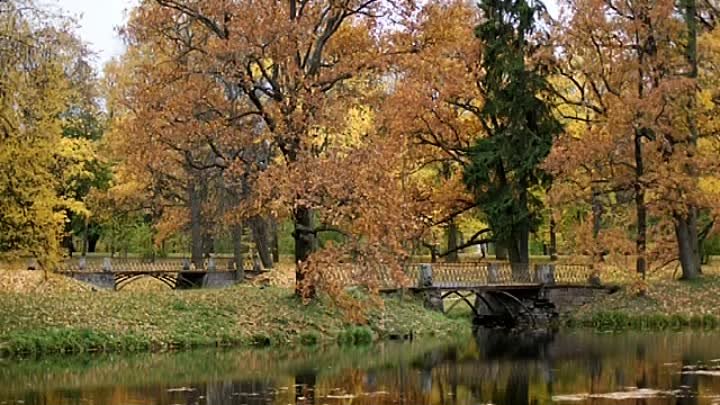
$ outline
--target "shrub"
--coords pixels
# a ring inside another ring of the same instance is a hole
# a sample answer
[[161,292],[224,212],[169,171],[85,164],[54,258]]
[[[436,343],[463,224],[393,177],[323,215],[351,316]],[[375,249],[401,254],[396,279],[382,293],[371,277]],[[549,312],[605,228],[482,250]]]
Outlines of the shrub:
[[300,337],[300,341],[302,345],[309,346],[313,346],[317,344],[319,340],[319,337],[317,333],[310,331],[312,332],[307,332],[302,334]]
[[373,333],[369,328],[365,327],[355,327],[357,326],[347,328],[338,335],[338,343],[345,345],[364,345],[372,343],[373,339]]
[[252,335],[250,339],[250,344],[254,346],[262,347],[266,347],[271,345],[272,343],[271,337],[262,333],[258,333],[253,335]]

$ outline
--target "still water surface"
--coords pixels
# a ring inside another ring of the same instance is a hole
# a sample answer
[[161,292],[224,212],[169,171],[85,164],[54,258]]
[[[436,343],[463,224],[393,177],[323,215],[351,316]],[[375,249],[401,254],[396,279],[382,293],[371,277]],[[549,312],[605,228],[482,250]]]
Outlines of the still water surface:
[[614,335],[585,332],[527,333],[519,335],[483,334],[474,340],[458,343],[419,342],[348,349],[330,348],[293,352],[263,351],[204,351],[173,354],[108,357],[94,357],[12,361],[0,361],[0,404],[51,405],[195,405],[456,405],[635,404],[720,405],[720,334],[696,332],[649,334],[633,333]]

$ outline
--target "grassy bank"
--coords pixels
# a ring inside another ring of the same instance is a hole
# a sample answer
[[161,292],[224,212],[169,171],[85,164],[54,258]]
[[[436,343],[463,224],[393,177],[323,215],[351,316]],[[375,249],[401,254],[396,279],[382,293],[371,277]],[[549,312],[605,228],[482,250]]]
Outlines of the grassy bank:
[[574,326],[583,326],[606,330],[639,329],[666,329],[695,328],[713,329],[720,327],[720,274],[709,274],[697,280],[689,281],[680,281],[667,279],[653,280],[648,283],[646,294],[638,295],[632,287],[626,286],[617,292],[578,309],[568,314],[564,323]]
[[420,336],[440,336],[469,330],[470,324],[464,320],[455,320],[424,309],[418,299],[390,297],[384,299],[384,305],[368,311],[366,324],[361,326],[348,324],[346,315],[324,298],[305,305],[292,295],[292,291],[284,288],[260,288],[248,285],[219,290],[110,292],[74,291],[31,293],[0,293],[0,352],[4,355],[64,353],[72,352],[159,351],[211,346],[251,346],[316,344],[333,343],[355,344],[409,335]]

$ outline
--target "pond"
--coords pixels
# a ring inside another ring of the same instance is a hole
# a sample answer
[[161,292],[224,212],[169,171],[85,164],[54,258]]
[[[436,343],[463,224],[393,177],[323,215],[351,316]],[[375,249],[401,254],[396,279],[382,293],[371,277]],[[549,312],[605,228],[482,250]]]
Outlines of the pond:
[[167,354],[51,358],[39,360],[0,360],[0,404],[51,405],[126,405],[137,404],[170,405],[392,405],[461,405],[624,404],[679,404],[720,405],[720,334],[699,332],[600,334],[583,331],[557,333],[538,332],[517,334],[481,333],[474,340],[459,342],[421,342],[388,344],[359,348],[320,348],[295,351],[262,350],[244,351],[209,350]]

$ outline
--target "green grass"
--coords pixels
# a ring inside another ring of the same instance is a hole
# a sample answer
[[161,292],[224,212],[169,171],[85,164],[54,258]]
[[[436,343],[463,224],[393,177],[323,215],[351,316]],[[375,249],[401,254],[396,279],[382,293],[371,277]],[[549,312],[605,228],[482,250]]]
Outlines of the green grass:
[[647,292],[643,295],[636,295],[631,288],[626,287],[617,292],[574,311],[567,315],[566,323],[575,326],[585,326],[603,330],[646,329],[654,330],[687,328],[706,329],[713,329],[720,326],[720,275],[705,275],[700,279],[692,281],[654,280],[648,284]]
[[696,315],[688,316],[681,314],[628,314],[623,312],[613,311],[601,311],[582,318],[570,318],[566,320],[566,325],[573,327],[578,326],[589,327],[604,331],[643,330],[679,330],[689,328],[696,329],[711,330],[716,328],[720,325],[718,317],[709,314],[702,316]]
[[38,294],[0,293],[0,354],[5,355],[29,355],[57,353],[165,351],[214,346],[272,346],[324,344],[340,342],[347,344],[362,344],[395,336],[444,336],[470,331],[470,323],[464,319],[452,319],[441,314],[424,309],[420,301],[411,297],[385,297],[382,307],[367,307],[367,324],[357,325],[347,322],[348,317],[328,300],[321,298],[305,305],[287,289],[238,286],[232,288],[216,290],[142,292],[71,292]]
[[363,326],[351,326],[341,332],[338,336],[338,342],[342,345],[366,345],[372,343],[374,339],[372,330],[370,328]]

